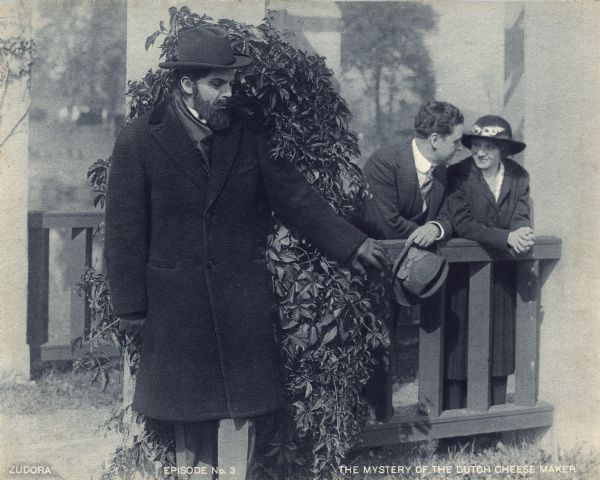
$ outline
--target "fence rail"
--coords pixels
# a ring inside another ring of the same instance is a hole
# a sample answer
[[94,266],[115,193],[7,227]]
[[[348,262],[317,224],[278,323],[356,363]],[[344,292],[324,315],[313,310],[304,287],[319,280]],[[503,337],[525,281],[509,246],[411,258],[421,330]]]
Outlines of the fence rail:
[[[441,253],[451,263],[468,264],[469,274],[467,401],[467,408],[443,411],[442,404],[444,379],[443,364],[444,353],[445,293],[444,288],[429,302],[421,306],[421,318],[419,338],[418,407],[410,414],[397,415],[388,423],[368,426],[364,434],[365,442],[371,445],[377,445],[436,438],[532,428],[547,427],[552,424],[553,406],[538,399],[541,304],[542,288],[561,256],[561,240],[555,237],[544,236],[536,238],[534,249],[523,255],[512,255],[508,252],[485,248],[469,240],[453,239],[440,247]],[[515,356],[515,389],[513,402],[502,405],[490,406],[491,357],[490,352],[491,326],[491,284],[493,263],[513,261],[517,264]],[[386,241],[384,244],[390,258],[394,258],[404,247],[404,241]]]
[[[83,350],[72,350],[70,340],[81,335],[90,328],[91,319],[89,310],[86,306],[86,298],[75,291],[75,285],[83,272],[84,267],[92,265],[93,233],[103,220],[103,213],[49,213],[38,211],[30,211],[28,217],[28,253],[29,261],[27,341],[30,347],[32,366],[40,361],[68,360],[82,355]],[[64,290],[68,292],[70,306],[68,313],[60,312],[61,318],[50,318],[50,306],[52,298],[51,279],[58,277]],[[52,245],[51,240],[53,231],[61,233],[63,253],[60,266],[50,261]],[[51,328],[59,324],[65,332],[63,341],[58,343],[50,341]]]
[[[553,413],[553,406],[538,400],[539,334],[542,288],[561,255],[561,242],[557,237],[545,236],[536,239],[536,244],[528,254],[515,256],[507,252],[483,248],[475,242],[462,239],[452,239],[441,247],[441,253],[452,263],[465,263],[469,265],[469,297],[467,409],[442,411],[443,368],[444,290],[422,308],[419,340],[418,407],[413,414],[396,415],[389,423],[368,426],[364,432],[365,443],[372,445],[527,428],[551,426]],[[92,264],[93,232],[103,220],[103,213],[57,213],[29,212],[29,261],[28,338],[33,360],[42,361],[72,359],[83,352],[71,350],[70,342],[49,344],[49,323],[49,280],[52,274],[49,258],[51,230],[68,232],[63,258],[66,262],[63,279],[71,290],[70,317],[59,321],[68,322],[71,338],[79,336],[91,324],[85,298],[77,294],[73,288],[84,267]],[[515,393],[513,403],[490,407],[490,293],[492,264],[506,261],[517,262],[516,303],[517,307]],[[393,259],[404,247],[404,241],[384,241],[384,246]]]

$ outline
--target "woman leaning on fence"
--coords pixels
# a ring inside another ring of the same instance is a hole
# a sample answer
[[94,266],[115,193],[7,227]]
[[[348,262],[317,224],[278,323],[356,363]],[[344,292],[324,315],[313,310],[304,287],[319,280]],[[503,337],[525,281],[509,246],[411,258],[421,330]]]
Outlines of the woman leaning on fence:
[[[488,115],[477,120],[470,133],[463,135],[462,142],[473,153],[470,157],[449,168],[450,192],[448,199],[453,228],[457,236],[476,241],[485,247],[508,250],[514,254],[524,253],[531,249],[535,241],[530,219],[529,188],[529,176],[525,169],[507,156],[521,152],[526,144],[512,139],[512,130],[510,124],[500,116]],[[514,262],[499,262],[493,264],[491,302],[491,405],[506,403],[507,376],[515,372],[515,332],[516,310],[515,298],[516,272]],[[464,408],[466,401],[468,300],[468,286],[469,280],[468,265],[464,264],[452,269],[448,283],[448,297],[445,343],[445,370],[444,409]]]

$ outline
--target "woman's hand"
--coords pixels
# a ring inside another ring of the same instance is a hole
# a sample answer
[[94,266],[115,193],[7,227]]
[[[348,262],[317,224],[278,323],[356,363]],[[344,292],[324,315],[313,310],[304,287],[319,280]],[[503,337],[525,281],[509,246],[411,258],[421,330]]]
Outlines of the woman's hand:
[[533,230],[529,227],[521,227],[509,233],[507,241],[508,245],[518,254],[526,252],[531,249],[535,242],[535,238]]

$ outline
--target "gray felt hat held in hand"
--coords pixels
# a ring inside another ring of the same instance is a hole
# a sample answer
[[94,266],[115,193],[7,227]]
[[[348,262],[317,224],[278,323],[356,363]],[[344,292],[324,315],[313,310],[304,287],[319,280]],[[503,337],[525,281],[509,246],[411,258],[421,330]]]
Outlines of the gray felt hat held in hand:
[[411,306],[419,304],[436,293],[446,280],[449,268],[447,260],[440,255],[429,250],[423,249],[411,244],[405,247],[395,261],[392,271],[393,290],[395,299],[400,305]]

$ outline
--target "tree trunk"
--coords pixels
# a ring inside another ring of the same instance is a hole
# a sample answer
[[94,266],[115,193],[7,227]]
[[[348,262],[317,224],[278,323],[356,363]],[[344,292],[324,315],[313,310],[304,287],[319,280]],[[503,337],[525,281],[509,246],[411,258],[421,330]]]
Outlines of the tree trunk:
[[381,82],[382,68],[381,64],[378,64],[375,69],[375,114],[376,136],[379,140],[382,135],[382,115],[380,101],[380,94]]

